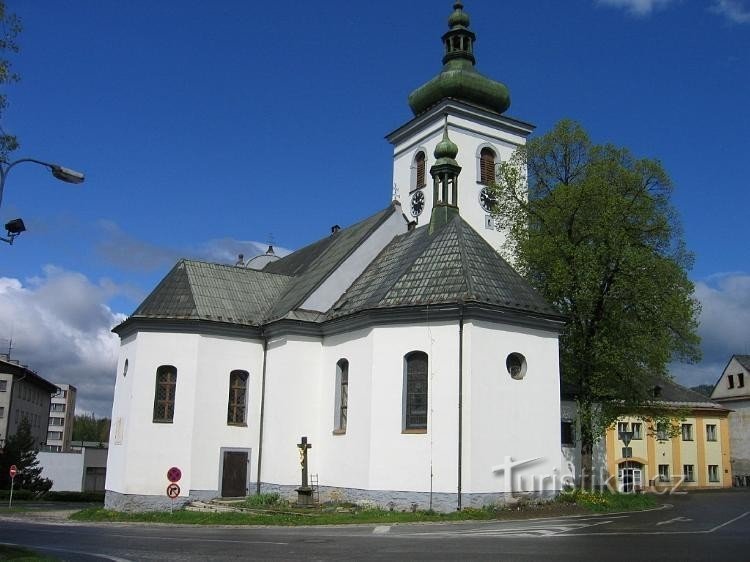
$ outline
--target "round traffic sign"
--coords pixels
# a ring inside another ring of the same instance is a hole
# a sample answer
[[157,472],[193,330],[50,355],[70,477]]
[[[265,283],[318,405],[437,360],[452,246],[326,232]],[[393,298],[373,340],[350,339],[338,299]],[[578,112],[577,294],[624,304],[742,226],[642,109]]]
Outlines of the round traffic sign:
[[174,483],[172,483],[167,486],[166,492],[169,498],[174,499],[179,496],[180,492],[180,488],[178,484]]
[[13,478],[17,475],[17,469],[16,465],[11,465],[9,471],[10,477]]
[[182,474],[180,468],[172,466],[167,472],[167,480],[173,483],[178,482],[181,478]]

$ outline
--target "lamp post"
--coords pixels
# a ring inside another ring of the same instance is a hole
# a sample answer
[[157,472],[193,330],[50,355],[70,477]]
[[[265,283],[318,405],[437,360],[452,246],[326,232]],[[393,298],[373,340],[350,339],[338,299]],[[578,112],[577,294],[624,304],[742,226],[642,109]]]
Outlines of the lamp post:
[[[6,179],[11,169],[17,165],[23,163],[32,163],[47,167],[55,178],[66,183],[79,184],[83,182],[85,178],[83,173],[55,164],[31,158],[22,158],[7,164],[0,164],[0,207],[2,204],[2,200]],[[10,220],[5,226],[8,238],[0,237],[0,240],[12,244],[16,237],[26,230],[25,224],[21,218]]]

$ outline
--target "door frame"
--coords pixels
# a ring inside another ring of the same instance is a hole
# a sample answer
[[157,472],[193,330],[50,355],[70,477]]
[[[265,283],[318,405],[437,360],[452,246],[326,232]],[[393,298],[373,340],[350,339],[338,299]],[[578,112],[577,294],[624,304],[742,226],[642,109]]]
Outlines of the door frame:
[[248,494],[250,490],[251,476],[251,470],[252,466],[251,461],[252,448],[230,447],[221,447],[219,457],[218,484],[217,488],[219,497],[222,497],[223,472],[224,466],[224,458],[226,452],[240,452],[247,453],[247,463],[248,467],[246,472],[245,487],[246,494]]

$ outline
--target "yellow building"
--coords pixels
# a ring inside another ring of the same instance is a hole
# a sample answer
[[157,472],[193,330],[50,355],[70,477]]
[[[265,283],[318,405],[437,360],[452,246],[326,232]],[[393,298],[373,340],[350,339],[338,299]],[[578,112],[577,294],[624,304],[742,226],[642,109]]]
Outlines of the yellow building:
[[[606,464],[611,484],[616,477],[618,489],[626,491],[637,489],[658,491],[678,485],[685,488],[719,488],[732,486],[732,477],[728,418],[729,410],[700,394],[669,381],[661,381],[654,388],[654,398],[658,406],[673,410],[684,419],[673,420],[674,428],[672,432],[664,425],[649,421],[637,415],[621,417],[605,434]],[[626,447],[627,437],[631,438]]]

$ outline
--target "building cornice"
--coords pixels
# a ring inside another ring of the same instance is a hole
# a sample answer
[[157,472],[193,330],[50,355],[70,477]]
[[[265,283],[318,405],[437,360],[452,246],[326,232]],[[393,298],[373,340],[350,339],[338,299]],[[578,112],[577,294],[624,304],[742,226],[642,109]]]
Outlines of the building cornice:
[[470,104],[453,99],[445,99],[428,111],[414,118],[384,137],[392,144],[397,145],[416,134],[425,128],[432,126],[434,121],[444,119],[445,114],[466,119],[524,137],[530,135],[536,127],[531,124],[509,117],[491,112]]

